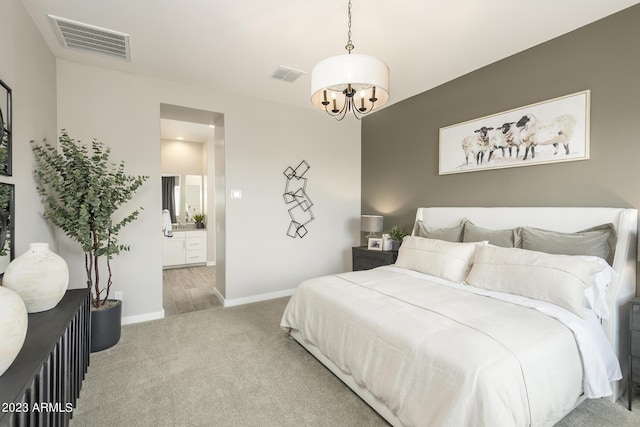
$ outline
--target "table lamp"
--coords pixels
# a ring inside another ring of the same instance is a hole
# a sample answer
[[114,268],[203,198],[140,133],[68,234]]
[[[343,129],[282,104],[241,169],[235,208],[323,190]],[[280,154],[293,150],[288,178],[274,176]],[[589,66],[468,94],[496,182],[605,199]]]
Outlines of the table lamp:
[[373,237],[377,237],[376,233],[383,231],[383,216],[377,215],[361,215],[361,231],[368,232],[367,237],[366,235],[367,240]]

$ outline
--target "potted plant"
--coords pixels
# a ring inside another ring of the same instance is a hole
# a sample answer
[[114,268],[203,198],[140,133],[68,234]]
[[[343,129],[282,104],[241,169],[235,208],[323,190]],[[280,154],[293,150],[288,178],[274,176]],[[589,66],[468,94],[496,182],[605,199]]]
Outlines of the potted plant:
[[201,229],[205,228],[203,221],[205,217],[205,215],[201,213],[197,213],[193,215],[193,218],[196,224],[196,228]]
[[389,238],[392,242],[392,250],[398,250],[401,244],[403,239],[408,233],[403,229],[397,226],[393,226],[388,232]]
[[[118,243],[118,234],[122,228],[136,219],[141,208],[135,210],[116,222],[111,219],[118,208],[131,199],[138,188],[147,180],[148,176],[126,175],[123,161],[117,165],[109,161],[110,149],[105,147],[103,143],[94,139],[89,147],[69,137],[63,128],[57,148],[44,140],[41,145],[31,141],[36,163],[35,175],[38,182],[37,189],[45,205],[44,217],[63,230],[66,235],[81,246],[84,253],[87,283],[92,295],[91,312],[91,351],[98,351],[115,345],[120,338],[121,322],[121,301],[109,299],[112,280],[111,259],[122,251],[128,251],[131,247]],[[101,276],[101,266],[106,267],[106,276]]]

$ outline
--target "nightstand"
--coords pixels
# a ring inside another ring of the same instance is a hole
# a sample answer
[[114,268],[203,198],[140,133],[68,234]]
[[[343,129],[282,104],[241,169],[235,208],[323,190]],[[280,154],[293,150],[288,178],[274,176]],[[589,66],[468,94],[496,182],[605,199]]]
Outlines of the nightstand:
[[640,298],[636,298],[630,301],[630,371],[628,383],[628,388],[627,392],[628,396],[628,407],[631,411],[632,403],[632,396],[634,387],[640,386]]
[[353,271],[366,270],[381,266],[392,264],[397,260],[398,251],[385,251],[369,250],[366,246],[352,247]]

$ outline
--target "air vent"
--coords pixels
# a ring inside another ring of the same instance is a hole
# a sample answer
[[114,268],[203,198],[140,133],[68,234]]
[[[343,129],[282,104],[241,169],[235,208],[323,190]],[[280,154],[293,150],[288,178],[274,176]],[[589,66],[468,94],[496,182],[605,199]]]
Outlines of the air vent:
[[291,83],[298,79],[302,75],[306,73],[302,71],[297,70],[282,66],[279,66],[274,72],[272,76],[273,78],[286,81]]
[[62,46],[73,49],[81,50],[117,58],[123,60],[130,61],[129,35],[122,33],[74,21],[51,15],[48,15],[55,31]]

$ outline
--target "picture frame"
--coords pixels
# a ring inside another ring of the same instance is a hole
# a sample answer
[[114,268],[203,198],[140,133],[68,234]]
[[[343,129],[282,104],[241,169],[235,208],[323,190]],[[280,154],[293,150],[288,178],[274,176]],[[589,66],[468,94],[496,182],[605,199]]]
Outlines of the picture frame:
[[564,96],[498,113],[441,128],[439,132],[439,175],[452,174],[485,170],[584,160],[590,159],[590,89]]
[[381,238],[369,238],[368,241],[368,248],[369,250],[373,250],[382,251],[383,249],[383,239]]
[[15,188],[14,184],[4,183],[0,183],[0,277],[2,277],[8,265],[15,257],[15,205]]
[[9,86],[0,79],[0,175],[8,176],[12,176],[12,92]]

